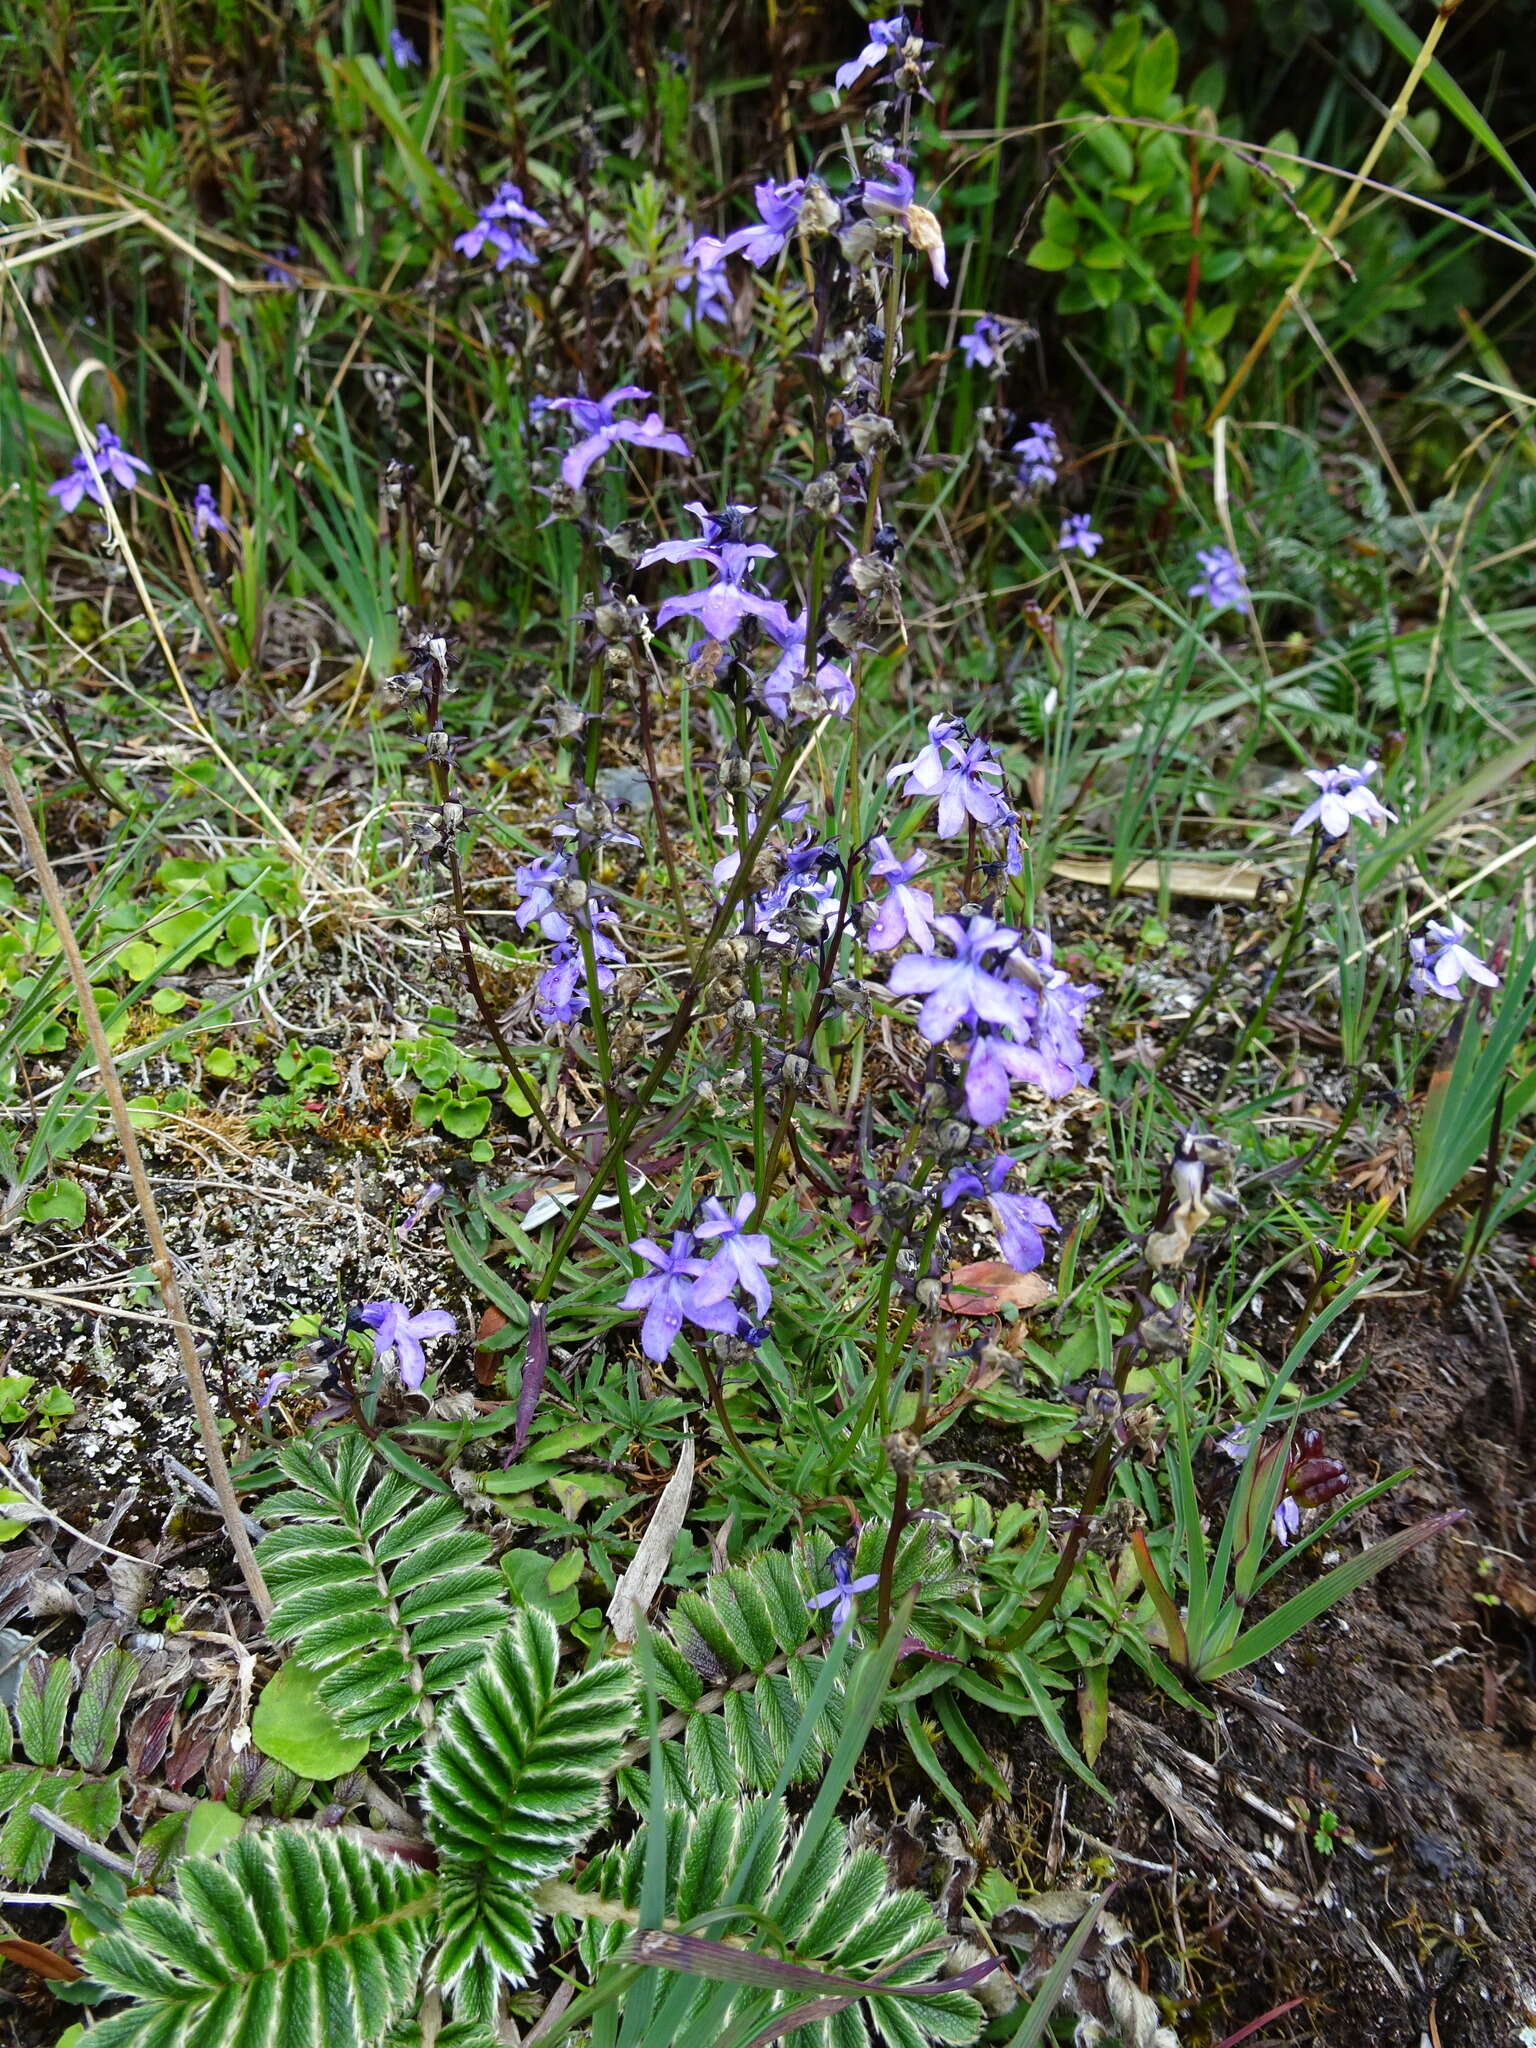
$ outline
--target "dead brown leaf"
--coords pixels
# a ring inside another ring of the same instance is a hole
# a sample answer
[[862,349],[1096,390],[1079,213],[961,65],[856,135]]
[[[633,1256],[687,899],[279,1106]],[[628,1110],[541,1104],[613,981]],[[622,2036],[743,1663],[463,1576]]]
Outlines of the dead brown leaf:
[[942,1305],[948,1313],[963,1315],[997,1315],[1008,1305],[1026,1311],[1035,1308],[1052,1295],[1051,1284],[1036,1273],[1023,1274],[1001,1261],[982,1261],[954,1269],[946,1278],[946,1291],[942,1297]]

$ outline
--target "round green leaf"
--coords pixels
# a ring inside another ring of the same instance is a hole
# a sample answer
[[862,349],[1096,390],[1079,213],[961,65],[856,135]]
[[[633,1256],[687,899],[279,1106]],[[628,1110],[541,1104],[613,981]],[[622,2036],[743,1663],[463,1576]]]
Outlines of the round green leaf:
[[67,1178],[53,1181],[33,1190],[27,1198],[25,1209],[28,1219],[35,1223],[55,1222],[69,1229],[80,1229],[86,1214],[86,1198],[84,1190],[78,1182]]
[[331,1713],[319,1696],[317,1676],[293,1659],[288,1660],[264,1689],[252,1719],[252,1737],[263,1753],[305,1778],[329,1782],[357,1766],[367,1754],[367,1740],[341,1735]]

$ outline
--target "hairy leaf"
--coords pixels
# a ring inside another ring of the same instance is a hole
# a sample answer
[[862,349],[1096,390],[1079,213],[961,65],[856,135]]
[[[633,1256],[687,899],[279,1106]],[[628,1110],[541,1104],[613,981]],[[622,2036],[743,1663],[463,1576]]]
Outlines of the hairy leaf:
[[128,2009],[99,2020],[92,2029],[92,2048],[289,2048],[289,2044],[325,2042],[327,2048],[373,2048],[413,2001],[435,1911],[431,1876],[410,1864],[382,1857],[349,1836],[293,1826],[240,1837],[221,1858],[190,1858],[178,1868],[179,1904],[162,1897],[129,1900],[119,1930],[92,1944],[91,1971],[106,1990],[134,2000]]
[[468,1992],[471,2011],[480,2006],[486,1974],[513,1982],[524,1981],[533,1954],[537,1918],[532,1894],[542,1880],[562,1873],[595,1824],[633,1712],[633,1671],[627,1664],[607,1659],[561,1684],[557,1679],[559,1639],[553,1620],[537,1609],[520,1610],[448,1708],[430,1755],[425,1794],[431,1835],[439,1850],[443,1940],[437,1968],[444,1982]]

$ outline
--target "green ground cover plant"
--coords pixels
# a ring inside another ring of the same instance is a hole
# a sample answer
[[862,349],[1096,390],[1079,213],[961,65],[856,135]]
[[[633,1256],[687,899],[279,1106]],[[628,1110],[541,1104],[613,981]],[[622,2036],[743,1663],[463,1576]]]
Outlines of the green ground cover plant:
[[[1529,289],[1534,198],[1476,43],[1384,0],[1306,14],[1254,10],[1254,58],[1218,8],[972,5],[945,16],[363,0],[265,13],[179,0],[148,16],[59,4],[35,34],[0,0],[18,54],[0,90],[0,692],[15,855],[0,883],[0,1170],[12,1297],[43,1333],[6,1362],[0,1832],[8,1962],[41,1988],[14,2038],[102,2047],[872,2044],[1235,2041],[1303,2000],[1132,1973],[1110,1830],[1132,1704],[1197,1738],[1294,1660],[1328,1661],[1378,1574],[1506,1570],[1454,1500],[1348,1434],[1386,1384],[1371,1319],[1407,1296],[1433,1316],[1480,1301],[1509,1358],[1512,1443],[1525,1425],[1514,1339],[1531,1252],[1536,708]],[[1037,1886],[1007,1857],[1024,1742],[1073,1808],[1084,1882]],[[176,1495],[106,1507],[68,1453],[123,1408],[124,1356],[144,1457]],[[1284,1824],[1332,1868],[1368,1858],[1322,1789]],[[92,1348],[41,1359],[62,1303]],[[181,1460],[179,1358],[203,1434]]]

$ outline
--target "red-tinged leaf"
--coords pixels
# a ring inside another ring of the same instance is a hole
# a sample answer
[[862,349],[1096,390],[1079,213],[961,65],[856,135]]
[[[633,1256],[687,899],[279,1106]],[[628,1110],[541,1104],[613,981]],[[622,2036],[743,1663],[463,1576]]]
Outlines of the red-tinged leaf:
[[84,1973],[75,1963],[50,1948],[23,1938],[0,1939],[0,1956],[40,1977],[54,1981],[71,1982],[81,1979]]
[[213,1748],[215,1731],[208,1729],[194,1729],[185,1732],[164,1764],[163,1774],[166,1784],[173,1790],[179,1791],[192,1781],[203,1768]]
[[909,1634],[903,1640],[897,1653],[898,1661],[908,1657],[916,1657],[958,1665],[964,1663],[963,1659],[939,1652],[915,1636]]
[[476,1348],[474,1362],[476,1384],[483,1388],[495,1388],[500,1377],[501,1361],[498,1353],[482,1349],[488,1341],[506,1326],[508,1319],[502,1311],[493,1305],[488,1305],[482,1312],[476,1331]]
[[526,1444],[545,1380],[549,1361],[549,1350],[545,1307],[537,1303],[530,1309],[528,1335],[521,1381],[516,1404],[514,1435],[508,1461],[519,1457]]
[[136,1779],[152,1776],[163,1760],[180,1697],[179,1692],[151,1701],[138,1714],[129,1728],[126,1740],[129,1770]]
[[1023,1274],[1004,1262],[983,1261],[956,1268],[946,1278],[942,1306],[948,1313],[962,1315],[997,1315],[1010,1306],[1026,1311],[1037,1307],[1052,1295],[1053,1290],[1049,1282],[1037,1273]]

